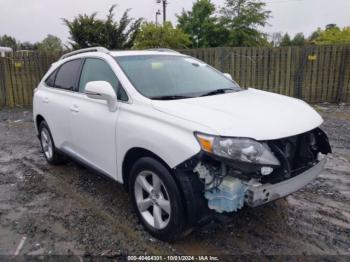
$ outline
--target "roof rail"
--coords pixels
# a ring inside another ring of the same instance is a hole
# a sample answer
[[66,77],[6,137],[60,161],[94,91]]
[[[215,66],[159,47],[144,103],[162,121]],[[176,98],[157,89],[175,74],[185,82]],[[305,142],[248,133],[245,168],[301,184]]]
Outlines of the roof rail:
[[150,51],[166,52],[180,53],[177,51],[172,49],[164,48],[153,48],[151,49],[147,49]]
[[109,53],[109,50],[104,47],[89,47],[91,48],[78,49],[80,50],[73,51],[68,53],[61,56],[60,60],[70,57],[74,55],[75,55],[88,52],[96,52]]

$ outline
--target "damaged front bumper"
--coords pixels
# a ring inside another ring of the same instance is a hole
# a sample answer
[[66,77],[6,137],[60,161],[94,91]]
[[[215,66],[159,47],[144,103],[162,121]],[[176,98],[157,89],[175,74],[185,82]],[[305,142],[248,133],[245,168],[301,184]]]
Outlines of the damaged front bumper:
[[250,184],[248,185],[245,197],[245,204],[251,207],[256,207],[286,196],[291,194],[297,191],[305,186],[316,178],[324,168],[327,161],[325,157],[321,161],[311,168],[300,174],[290,179],[274,184]]
[[[228,212],[236,212],[245,206],[256,207],[286,196],[301,189],[316,178],[320,174],[324,168],[326,163],[326,155],[332,152],[327,136],[321,129],[317,128],[308,132],[292,137],[284,138],[265,142],[281,164],[277,167],[271,167],[272,171],[270,174],[263,173],[262,169],[266,166],[262,164],[247,163],[230,160],[202,151],[197,155],[177,166],[174,172],[178,174],[189,174],[182,176],[178,175],[188,204],[188,213],[201,213],[196,211],[201,210],[205,211],[205,206],[211,211],[219,213]],[[184,180],[191,180],[191,184]],[[197,177],[192,175],[197,173]],[[200,208],[197,206],[200,202]]]

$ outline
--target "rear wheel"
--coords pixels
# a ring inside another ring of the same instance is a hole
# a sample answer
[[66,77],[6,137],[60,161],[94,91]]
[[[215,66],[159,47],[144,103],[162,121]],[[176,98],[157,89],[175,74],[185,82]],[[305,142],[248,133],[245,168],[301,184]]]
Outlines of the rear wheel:
[[149,157],[145,157],[138,160],[132,168],[129,187],[134,207],[141,222],[150,234],[161,240],[170,241],[181,237],[184,230],[184,212],[178,187],[174,179],[166,167],[158,161]]
[[39,137],[42,149],[45,157],[48,162],[55,165],[60,164],[64,162],[64,158],[59,152],[58,153],[56,148],[49,128],[46,122],[47,121],[42,121],[39,126]]

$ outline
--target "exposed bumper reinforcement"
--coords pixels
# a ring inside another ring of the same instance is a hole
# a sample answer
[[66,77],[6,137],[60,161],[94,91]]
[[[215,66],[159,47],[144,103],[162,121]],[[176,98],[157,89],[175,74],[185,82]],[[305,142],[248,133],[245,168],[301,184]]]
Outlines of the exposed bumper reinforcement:
[[269,202],[286,196],[292,193],[297,191],[302,188],[316,178],[323,169],[328,159],[324,158],[319,163],[303,173],[292,178],[281,182],[276,184],[268,184],[253,186],[255,185],[248,185],[248,190],[247,188],[246,194],[245,205],[252,207],[256,207],[265,204]]

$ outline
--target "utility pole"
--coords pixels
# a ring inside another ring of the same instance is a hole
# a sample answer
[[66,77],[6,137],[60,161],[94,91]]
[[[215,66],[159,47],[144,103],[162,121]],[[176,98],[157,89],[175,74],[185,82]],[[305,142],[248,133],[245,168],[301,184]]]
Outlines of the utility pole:
[[163,24],[165,24],[166,20],[166,9],[168,2],[167,0],[157,0],[158,5],[160,3],[162,3],[163,9]]
[[166,7],[168,3],[167,4],[167,0],[162,0],[163,6],[163,26],[165,24],[166,20]]

